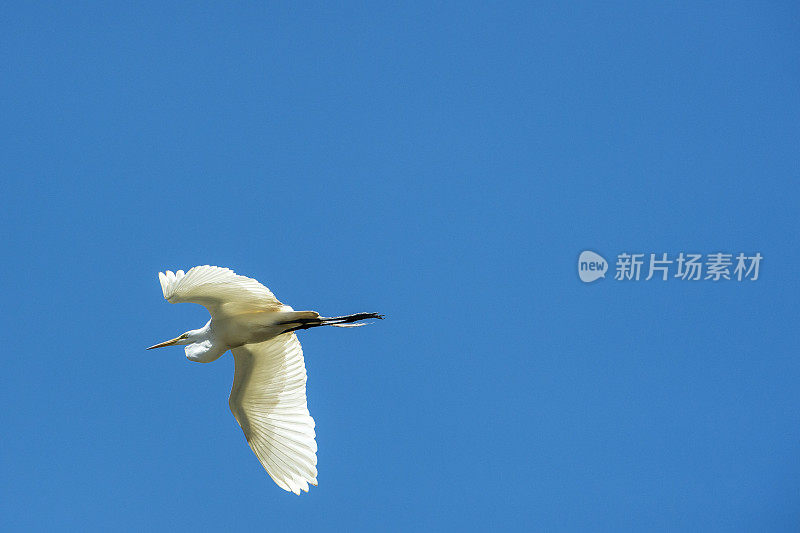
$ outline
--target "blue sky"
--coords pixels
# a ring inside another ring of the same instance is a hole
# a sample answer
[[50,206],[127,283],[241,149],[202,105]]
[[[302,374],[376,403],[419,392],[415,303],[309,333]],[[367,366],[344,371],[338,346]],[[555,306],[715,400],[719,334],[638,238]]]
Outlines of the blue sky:
[[[2,160],[2,305],[0,524],[26,530],[79,529],[242,530],[552,530],[796,530],[800,521],[800,362],[797,337],[800,90],[798,7],[790,2],[645,5],[638,3],[421,3],[378,7],[358,3],[290,5],[18,3],[0,16]],[[156,273],[213,263],[259,279],[291,306],[330,315],[377,310],[389,319],[356,331],[327,328],[303,333],[310,409],[317,422],[319,486],[299,497],[281,491],[262,470],[227,407],[234,362],[229,355],[208,366],[188,362],[179,348],[146,352],[145,347],[206,323],[204,308],[163,302]],[[598,281],[585,285],[577,278],[577,254],[589,248],[613,263],[618,253],[759,252],[764,256],[758,281]]]

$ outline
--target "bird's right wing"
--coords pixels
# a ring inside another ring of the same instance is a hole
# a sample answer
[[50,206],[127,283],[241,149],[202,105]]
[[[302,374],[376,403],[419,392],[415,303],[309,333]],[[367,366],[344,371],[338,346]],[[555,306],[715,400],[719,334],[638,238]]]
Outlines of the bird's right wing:
[[278,301],[270,290],[254,279],[238,275],[230,269],[206,265],[193,267],[186,274],[181,270],[174,272],[158,273],[164,297],[171,303],[191,302],[205,306],[213,317],[228,316],[251,312],[277,310],[283,305]]
[[317,485],[315,424],[307,409],[306,394],[306,373],[302,349],[295,333],[284,333],[265,342],[245,345],[232,350],[235,360],[235,373],[229,403],[231,410],[241,427],[250,446],[269,475],[283,489],[299,494],[300,490],[308,491],[308,484]]

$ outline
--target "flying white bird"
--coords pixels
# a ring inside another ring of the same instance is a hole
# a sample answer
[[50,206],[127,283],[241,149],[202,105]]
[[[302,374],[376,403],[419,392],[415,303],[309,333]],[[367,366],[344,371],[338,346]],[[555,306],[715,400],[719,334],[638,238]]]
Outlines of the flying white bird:
[[173,339],[147,348],[151,349],[174,345],[186,345],[185,352],[188,360],[205,363],[212,362],[231,349],[235,360],[235,370],[229,405],[250,446],[269,475],[281,488],[298,494],[317,484],[315,424],[307,409],[306,396],[306,373],[302,349],[294,331],[320,326],[354,327],[364,325],[362,320],[384,318],[376,313],[362,313],[331,318],[321,317],[316,311],[296,311],[277,300],[271,291],[254,279],[238,275],[226,268],[204,265],[185,271],[158,273],[165,300],[171,303],[191,302],[206,306],[212,317],[201,329],[188,331]]

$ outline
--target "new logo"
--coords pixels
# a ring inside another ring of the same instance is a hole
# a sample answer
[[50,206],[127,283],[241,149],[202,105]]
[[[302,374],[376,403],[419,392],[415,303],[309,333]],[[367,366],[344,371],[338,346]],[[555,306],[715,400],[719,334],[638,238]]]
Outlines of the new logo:
[[601,278],[605,277],[605,274],[608,269],[608,263],[603,257],[596,253],[588,250],[582,252],[579,257],[578,264],[578,274],[582,282],[589,283]]

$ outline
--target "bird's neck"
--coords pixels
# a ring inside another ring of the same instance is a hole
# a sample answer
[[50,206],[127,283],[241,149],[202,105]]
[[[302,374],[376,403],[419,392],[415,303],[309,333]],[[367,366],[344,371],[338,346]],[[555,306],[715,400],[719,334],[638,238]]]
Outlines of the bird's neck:
[[185,347],[185,353],[187,358],[192,361],[206,363],[214,361],[223,355],[228,348],[215,338],[213,329],[210,320],[203,328],[193,331],[191,337],[193,342]]

